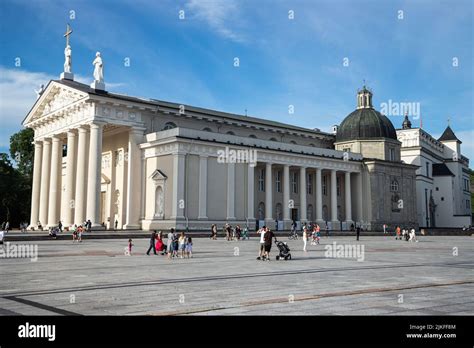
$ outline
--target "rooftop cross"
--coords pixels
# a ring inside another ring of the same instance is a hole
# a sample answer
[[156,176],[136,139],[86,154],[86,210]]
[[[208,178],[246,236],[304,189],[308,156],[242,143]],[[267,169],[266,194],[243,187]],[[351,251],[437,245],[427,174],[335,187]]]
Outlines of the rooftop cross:
[[71,29],[69,24],[67,24],[67,28],[66,33],[62,36],[66,37],[66,46],[70,45],[69,44],[69,37],[72,33],[73,32],[72,29]]

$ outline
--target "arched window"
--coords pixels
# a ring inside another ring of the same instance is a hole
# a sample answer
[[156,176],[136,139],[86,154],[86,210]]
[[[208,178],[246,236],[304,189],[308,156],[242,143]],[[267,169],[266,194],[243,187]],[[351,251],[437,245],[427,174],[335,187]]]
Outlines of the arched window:
[[235,135],[235,133],[231,131],[229,131],[225,134],[231,135]]
[[209,128],[207,127],[205,128],[203,128],[202,131],[211,132],[213,131]]
[[175,123],[171,122],[167,122],[164,126],[162,130],[165,131],[163,130],[167,130],[172,129],[177,127],[177,125]]
[[265,218],[265,204],[262,202],[260,202],[258,206],[258,219],[260,220],[264,220]]
[[398,180],[392,180],[390,187],[390,190],[393,192],[398,192],[399,190],[399,185],[397,181]]
[[279,141],[275,138],[273,137],[268,140],[272,141]]
[[253,134],[249,135],[249,138],[257,139],[258,138],[254,135]]
[[275,208],[276,214],[276,220],[280,221],[283,220],[282,217],[282,205],[281,203],[277,203],[276,206],[276,210]]
[[291,144],[296,144],[294,145],[298,144],[293,140],[290,141]]
[[308,145],[311,147],[316,147],[315,144],[311,143]]

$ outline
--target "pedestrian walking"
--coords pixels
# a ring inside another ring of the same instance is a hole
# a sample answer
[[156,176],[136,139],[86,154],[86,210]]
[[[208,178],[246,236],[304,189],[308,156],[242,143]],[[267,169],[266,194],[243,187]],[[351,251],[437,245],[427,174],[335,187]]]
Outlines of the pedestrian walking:
[[274,237],[276,242],[276,238],[273,232],[269,229],[268,228],[266,232],[264,235],[264,243],[265,257],[266,261],[270,261],[270,253],[272,245],[272,243]]
[[179,251],[180,257],[181,258],[183,259],[185,254],[186,238],[184,231],[183,233],[182,231],[178,240]]
[[84,230],[83,226],[79,226],[79,227],[77,231],[77,238],[78,242],[82,242],[82,235],[84,231]]
[[150,238],[149,243],[149,247],[146,253],[148,256],[153,248],[153,252],[156,256],[157,253],[156,252],[155,242],[156,236],[156,230],[154,230],[151,235]]
[[384,222],[383,227],[383,233],[386,234],[387,232],[387,226]]
[[59,221],[58,224],[59,232],[62,232],[62,228],[63,226],[61,221]]
[[193,244],[191,236],[187,236],[186,240],[186,244],[185,249],[187,258],[192,258],[192,248]]
[[413,227],[410,231],[409,236],[409,241],[412,242],[418,242],[418,240],[416,238],[415,230]]
[[2,230],[0,230],[0,247],[1,245],[3,249],[4,239],[4,231]]
[[128,242],[128,251],[129,255],[132,255],[132,248],[134,244],[132,243],[132,239],[129,239]]
[[170,260],[173,255],[174,251],[173,249],[174,245],[173,240],[174,242],[174,228],[171,228],[170,232],[168,233],[167,240],[168,260],[169,258]]
[[260,234],[260,243],[259,254],[257,258],[257,260],[264,259],[264,244],[265,240],[264,237],[266,230],[266,226],[261,227],[257,233]]
[[327,223],[327,221],[325,225],[326,237],[329,238],[329,227]]
[[360,226],[358,226],[357,225],[356,230],[357,241],[359,241],[360,234],[361,230]]

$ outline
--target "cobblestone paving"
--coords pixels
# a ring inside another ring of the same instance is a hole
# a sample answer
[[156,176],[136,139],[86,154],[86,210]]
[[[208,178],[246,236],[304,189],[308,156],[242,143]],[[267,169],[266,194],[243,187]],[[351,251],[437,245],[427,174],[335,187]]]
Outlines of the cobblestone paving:
[[[308,252],[302,252],[302,241],[288,241],[286,237],[280,239],[287,242],[291,249],[292,261],[275,261],[276,245],[272,249],[272,262],[256,261],[259,244],[255,237],[249,241],[229,242],[222,239],[215,241],[203,238],[194,238],[194,258],[169,260],[163,256],[145,255],[149,240],[137,239],[131,257],[124,254],[127,240],[85,240],[81,244],[63,240],[27,242],[38,246],[38,258],[35,263],[26,258],[0,258],[0,315],[277,315],[474,315],[474,237],[420,237],[416,244],[385,237],[362,237],[358,243],[351,237],[323,237],[320,246],[308,246]],[[324,247],[335,242],[339,245],[364,245],[364,261],[358,261],[353,258],[327,258]]]

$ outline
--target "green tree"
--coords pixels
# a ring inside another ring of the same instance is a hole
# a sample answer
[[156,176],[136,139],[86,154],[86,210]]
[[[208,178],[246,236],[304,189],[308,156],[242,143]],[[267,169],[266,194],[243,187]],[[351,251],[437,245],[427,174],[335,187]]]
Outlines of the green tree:
[[10,156],[15,162],[20,173],[31,179],[32,177],[34,150],[33,140],[34,138],[34,131],[30,128],[26,128],[14,134],[10,138]]

